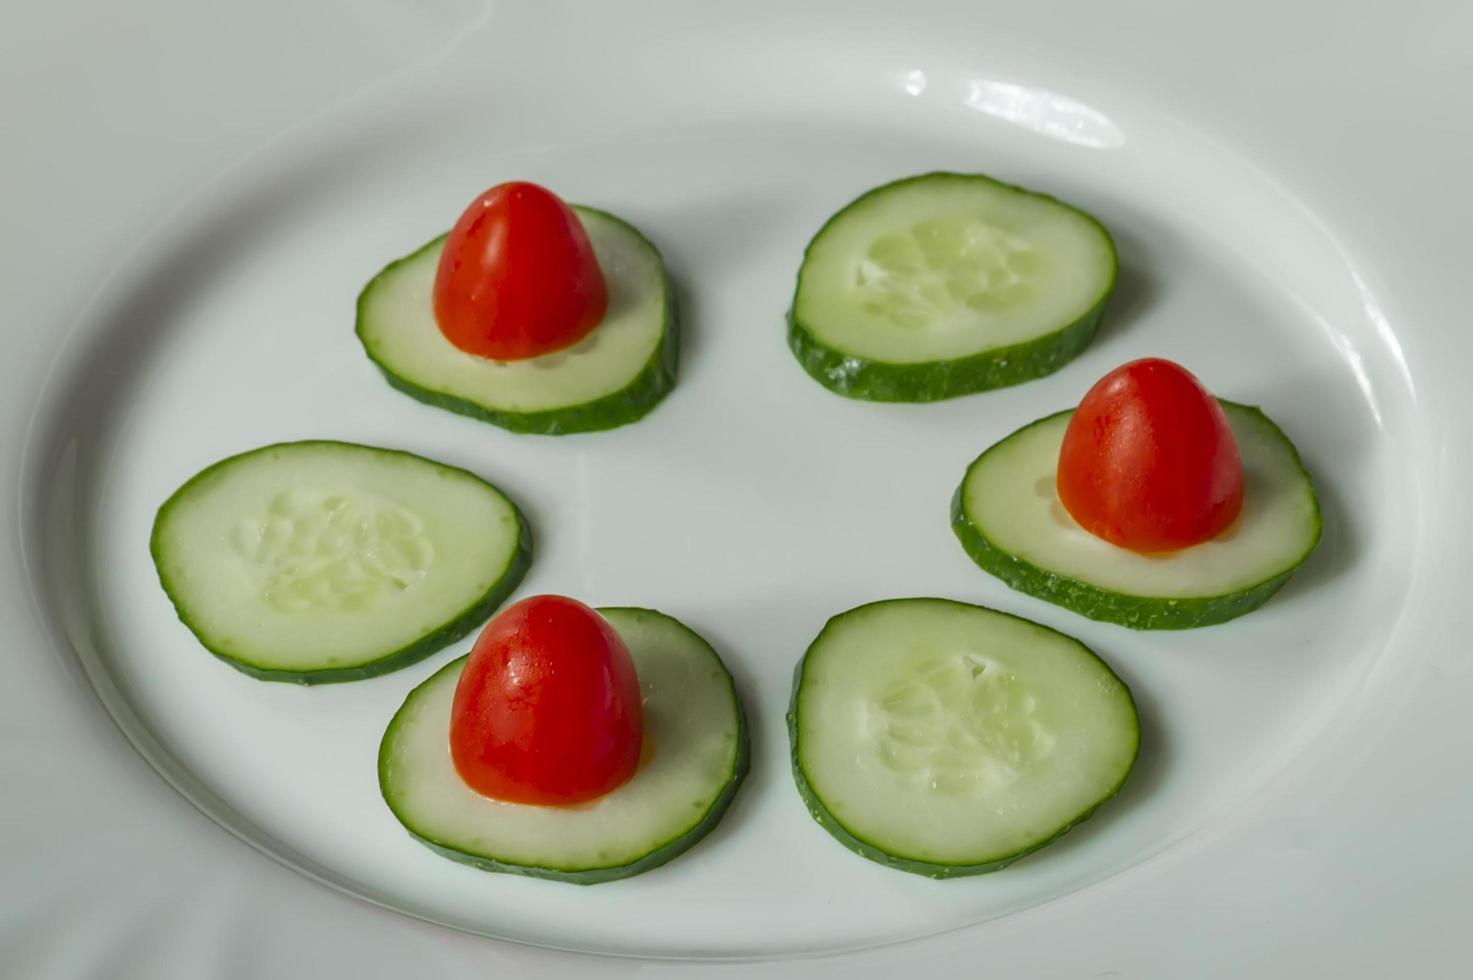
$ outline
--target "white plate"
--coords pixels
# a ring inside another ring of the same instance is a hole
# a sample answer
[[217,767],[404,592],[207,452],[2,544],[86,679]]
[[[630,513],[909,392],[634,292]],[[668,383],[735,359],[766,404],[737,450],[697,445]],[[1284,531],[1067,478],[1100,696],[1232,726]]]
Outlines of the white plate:
[[[1217,25],[1195,25],[1172,5],[952,4],[730,9],[482,6],[446,3],[236,10],[223,28],[179,3],[109,27],[109,7],[29,13],[8,88],[48,93],[15,105],[22,126],[3,172],[20,219],[4,228],[5,268],[24,271],[5,318],[7,420],[25,568],[0,568],[8,657],[0,751],[0,974],[29,976],[283,976],[317,968],[365,977],[517,971],[692,974],[699,960],[750,960],[752,972],[797,972],[791,957],[870,951],[804,962],[805,975],[930,968],[943,977],[1026,969],[1029,976],[1452,975],[1473,949],[1459,922],[1473,863],[1462,821],[1469,810],[1466,635],[1468,426],[1469,296],[1458,186],[1473,147],[1466,83],[1447,41],[1473,27],[1467,8],[1446,4],[1435,27],[1241,4]],[[315,435],[402,446],[478,470],[527,505],[539,550],[524,589],[660,607],[708,634],[732,666],[754,722],[754,771],[721,828],[682,860],[644,877],[591,890],[480,873],[438,858],[408,838],[378,799],[373,761],[383,724],[408,689],[468,644],[375,681],[312,690],[258,683],[208,657],[171,615],[146,554],[153,509],[181,480],[216,458],[269,441]],[[1059,844],[1000,874],[940,884],[859,861],[808,819],[790,782],[782,718],[792,665],[828,615],[876,597],[932,594],[978,600],[1062,628],[1098,648],[1133,685],[1145,717],[1145,752],[1123,796]],[[1326,507],[1326,541],[1286,590],[1257,614],[1209,631],[1136,635],[1015,594],[970,565],[946,529],[946,504],[967,460],[1021,423],[1071,403],[1108,367],[1147,353],[1183,360],[1226,397],[1261,404],[1299,443]],[[631,219],[662,247],[676,284],[685,346],[679,388],[645,422],[612,433],[556,439],[521,437],[411,402],[383,384],[352,337],[352,299],[377,268],[443,229],[483,186],[523,176]],[[931,168],[980,169],[1086,206],[1115,232],[1124,261],[1120,291],[1097,342],[1058,375],[1015,389],[921,407],[849,403],[807,380],[784,347],[782,321],[802,245],[826,216],[875,182]],[[352,896],[480,936],[442,930],[324,890],[220,834],[138,761],[138,753],[198,809],[261,851]],[[576,959],[483,938],[637,959]]]

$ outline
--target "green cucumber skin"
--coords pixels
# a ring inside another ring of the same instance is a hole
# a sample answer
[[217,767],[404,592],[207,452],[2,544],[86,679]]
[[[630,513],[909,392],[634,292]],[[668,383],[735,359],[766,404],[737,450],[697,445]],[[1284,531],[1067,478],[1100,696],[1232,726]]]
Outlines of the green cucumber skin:
[[[889,868],[938,880],[979,875],[998,871],[1054,842],[1090,817],[1123,788],[1139,754],[1139,722],[1136,727],[1136,749],[1119,782],[1095,804],[1061,827],[1048,838],[1013,853],[985,862],[969,865],[940,864],[895,855],[849,831],[827,808],[807,780],[801,761],[798,736],[798,703],[807,657],[838,617],[888,603],[912,601],[908,599],[889,599],[865,604],[832,617],[808,648],[795,669],[792,693],[786,718],[788,728],[792,771],[799,794],[813,819],[845,847],[863,857]],[[1066,637],[1094,656],[1121,685],[1134,708],[1135,702],[1129,687],[1094,651],[1073,637],[1027,619],[987,607],[934,597],[931,601],[984,609]]]
[[[305,440],[267,445],[220,460],[191,477],[158,509],[150,539],[150,551],[161,585],[179,619],[208,651],[237,670],[259,680],[310,685],[351,682],[390,673],[419,661],[464,636],[486,619],[515,591],[530,566],[532,557],[532,532],[521,509],[496,486],[465,470],[406,451],[333,440]],[[480,598],[439,628],[402,647],[368,663],[348,667],[298,671],[265,668],[215,648],[206,634],[193,621],[172,592],[161,555],[161,531],[169,511],[194,487],[225,466],[257,454],[273,451],[285,446],[311,446],[365,448],[381,453],[410,457],[443,469],[464,474],[489,487],[510,505],[519,523],[518,546],[505,570]]]
[[[674,294],[667,272],[664,276],[664,299],[666,322],[659,345],[638,375],[622,389],[586,403],[555,409],[523,413],[492,409],[459,396],[421,386],[398,375],[392,367],[380,360],[364,337],[366,308],[374,286],[387,274],[442,244],[449,234],[439,236],[417,250],[386,265],[364,288],[357,299],[355,331],[367,354],[393,388],[425,404],[480,420],[518,434],[559,435],[604,431],[636,422],[649,413],[676,386],[679,356],[678,323]],[[637,229],[612,214],[579,205],[582,210],[594,212],[628,229],[651,249],[664,266],[663,259],[655,245]]]
[[[750,768],[750,737],[744,708],[729,671],[713,650],[713,654],[727,677],[737,714],[737,754],[729,777],[721,792],[700,820],[688,830],[633,862],[615,867],[580,870],[500,862],[482,855],[469,854],[443,842],[419,834],[400,821],[411,836],[441,856],[489,872],[505,873],[582,885],[596,885],[635,876],[662,866],[687,851],[710,833],[721,820],[735,797]],[[654,610],[630,607],[609,607],[600,609],[600,613],[613,611],[655,616],[673,623],[711,649],[705,639],[678,620]],[[394,731],[406,700],[390,722],[380,746],[378,769],[381,788],[386,783],[390,734]],[[463,663],[466,657],[461,657],[441,670],[449,670]],[[385,794],[385,802],[393,812],[393,804]]]
[[1109,247],[1111,270],[1108,286],[1090,310],[1054,332],[1026,342],[982,351],[964,358],[904,364],[872,360],[825,344],[800,321],[796,310],[797,288],[787,316],[789,347],[804,370],[824,387],[846,398],[885,402],[932,402],[1020,384],[1055,372],[1081,353],[1094,338],[1118,275],[1118,254],[1108,230],[1094,216],[1048,195],[996,180],[984,175],[937,171],[896,180],[867,191],[829,218],[804,250],[804,265],[811,249],[837,219],[872,196],[902,185],[937,178],[962,178],[990,183],[1014,192],[1042,198],[1082,216],[1099,229]]
[[[1019,592],[1059,605],[1093,620],[1112,623],[1136,630],[1185,630],[1221,624],[1259,608],[1277,592],[1317,547],[1323,531],[1322,514],[1314,496],[1314,536],[1305,551],[1284,571],[1246,589],[1215,596],[1175,598],[1157,598],[1118,593],[1036,566],[997,547],[966,515],[964,505],[965,475],[951,500],[951,526],[962,547],[977,565]],[[1313,488],[1312,481],[1290,439],[1259,408],[1219,399],[1221,404],[1258,416],[1287,445],[1305,481]],[[1032,422],[1011,435],[1052,420],[1073,410],[1067,410]],[[991,451],[991,447],[969,465],[968,473]]]
[[1056,372],[1085,349],[1096,334],[1108,295],[1073,323],[1051,334],[1012,346],[993,349],[959,359],[908,364],[897,364],[870,360],[824,345],[789,312],[789,347],[805,371],[830,391],[857,400],[918,403],[938,401],[1024,383]]

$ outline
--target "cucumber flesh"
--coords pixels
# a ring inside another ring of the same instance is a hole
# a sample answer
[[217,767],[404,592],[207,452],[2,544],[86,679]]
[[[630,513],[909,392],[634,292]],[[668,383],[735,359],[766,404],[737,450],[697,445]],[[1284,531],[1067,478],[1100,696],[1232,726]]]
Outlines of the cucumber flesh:
[[1142,555],[1114,545],[1081,529],[1058,501],[1055,480],[1060,447],[1072,412],[1066,411],[1035,422],[990,447],[970,467],[953,501],[953,529],[967,551],[979,565],[1020,591],[1054,602],[1087,616],[1140,629],[1189,628],[1222,622],[1257,608],[1276,591],[1315,548],[1321,533],[1321,519],[1313,486],[1293,446],[1281,430],[1258,409],[1220,400],[1238,445],[1245,476],[1244,507],[1235,523],[1211,541],[1166,554]]
[[689,848],[718,823],[749,767],[749,745],[743,712],[731,679],[717,654],[703,639],[675,619],[648,609],[599,609],[629,647],[643,690],[647,751],[639,769],[628,783],[591,803],[573,807],[552,807],[500,802],[477,794],[460,779],[448,750],[450,708],[465,657],[450,664],[412,691],[386,730],[379,754],[379,780],[385,802],[410,833],[444,856],[484,869],[589,884],[624,878],[660,866]]
[[1060,836],[1119,790],[1139,751],[1139,721],[1128,687],[1080,642],[1034,623],[985,608],[942,599],[898,599],[858,607],[831,619],[798,666],[789,720],[795,779],[816,820],[845,845],[875,862],[940,879],[995,871]]
[[472,355],[454,346],[442,334],[433,314],[432,293],[444,236],[386,268],[366,286],[358,302],[357,336],[391,385],[420,400],[519,432],[557,434],[605,429],[635,421],[650,410],[675,384],[677,345],[674,307],[662,260],[656,248],[634,228],[609,214],[585,207],[573,207],[589,237],[609,288],[609,306],[603,321],[581,342],[566,350],[522,361],[500,362]]
[[1093,217],[1053,199],[979,175],[935,173],[900,180],[868,192],[835,215],[816,235],[805,253],[790,317],[790,345],[809,374],[841,395],[879,400],[928,401],[1016,383],[1054,371],[1089,343],[1116,278],[1117,256],[1108,233]]
[[243,671],[264,679],[312,683],[353,680],[406,666],[466,633],[490,614],[516,586],[530,562],[530,537],[518,508],[497,488],[468,472],[401,451],[328,441],[305,441],[268,446],[221,461],[191,478],[161,507],[152,532],[152,553],[162,584],[182,620],[209,650]]

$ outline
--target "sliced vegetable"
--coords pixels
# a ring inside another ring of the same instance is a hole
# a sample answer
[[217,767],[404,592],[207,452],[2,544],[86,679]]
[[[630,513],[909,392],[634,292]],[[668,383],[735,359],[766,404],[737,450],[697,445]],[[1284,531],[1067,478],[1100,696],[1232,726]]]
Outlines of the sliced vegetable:
[[1054,199],[977,174],[933,173],[899,180],[871,190],[834,215],[815,236],[805,252],[789,320],[789,345],[806,371],[826,387],[844,396],[882,401],[932,401],[1023,382],[1055,371],[1089,344],[1116,279],[1117,259],[1110,235],[1094,217]]
[[391,264],[370,282],[359,297],[356,332],[369,358],[377,364],[391,385],[421,401],[523,433],[562,434],[608,429],[633,422],[647,414],[675,384],[678,342],[673,300],[662,260],[654,246],[630,225],[602,211],[572,207],[587,234],[608,287],[608,308],[597,328],[571,347],[550,354],[513,361],[497,361],[465,352],[447,340],[436,321],[432,296],[446,238],[437,239],[416,252]]
[[815,820],[849,849],[889,867],[940,879],[995,871],[1054,840],[1087,817],[1120,789],[1133,765],[1139,745],[1139,721],[1128,687],[1094,654],[1078,641],[1028,621],[978,606],[941,599],[916,598],[875,602],[832,617],[799,663],[789,717],[794,777]]
[[963,547],[977,564],[1015,589],[1097,619],[1140,629],[1184,629],[1220,623],[1256,609],[1277,591],[1314,549],[1321,535],[1321,519],[1314,488],[1290,440],[1260,409],[1220,400],[1241,458],[1245,482],[1240,515],[1230,527],[1210,540],[1166,554],[1142,554],[1115,545],[1083,529],[1062,506],[1055,486],[1061,448],[1073,414],[1069,410],[1037,421],[1000,441],[972,462],[952,502],[952,526]]
[[1222,407],[1190,372],[1169,360],[1150,358],[1132,361],[1109,373],[1086,394],[1066,427],[1057,469],[1058,499],[1084,529],[1126,549],[1144,553],[1171,551],[1207,541],[1225,530],[1240,513],[1244,491],[1243,469],[1233,433]]
[[702,638],[674,619],[648,609],[601,609],[601,613],[626,644],[644,691],[643,718],[649,749],[630,781],[589,803],[569,808],[500,802],[476,793],[458,775],[447,740],[457,685],[466,658],[454,661],[412,691],[387,728],[379,753],[379,783],[387,805],[411,834],[442,855],[483,869],[589,884],[633,876],[668,862],[703,838],[723,816],[748,768],[749,746],[743,711],[731,679],[719,657]]
[[434,313],[442,332],[451,343],[467,353],[500,361],[520,360],[549,354],[576,344],[599,324],[607,309],[607,288],[593,249],[579,219],[566,204],[545,188],[526,182],[510,182],[489,189],[468,207],[447,237],[440,257],[433,291]]
[[496,616],[480,635],[460,675],[452,709],[449,746],[457,771],[468,786],[482,794],[506,802],[552,805],[578,803],[601,796],[628,781],[640,760],[643,733],[639,685],[629,652],[611,625],[584,604],[563,596],[535,596],[516,603]]
[[272,445],[223,460],[192,477],[161,506],[152,531],[151,551],[163,586],[183,622],[210,651],[242,671],[262,679],[310,684],[354,680],[396,670],[458,639],[486,618],[516,586],[530,563],[530,535],[518,509],[500,490],[469,472],[405,452],[332,441],[306,441]]

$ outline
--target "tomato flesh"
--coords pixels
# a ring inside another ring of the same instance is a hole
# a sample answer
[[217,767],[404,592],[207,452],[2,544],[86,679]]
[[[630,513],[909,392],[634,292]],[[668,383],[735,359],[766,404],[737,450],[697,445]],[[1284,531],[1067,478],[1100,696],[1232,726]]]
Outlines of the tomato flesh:
[[478,638],[458,682],[451,711],[450,750],[457,771],[467,786],[486,796],[509,802],[543,805],[569,805],[595,799],[619,787],[634,774],[641,756],[643,724],[639,683],[627,648],[613,628],[593,610],[570,597],[543,595],[521,600],[494,617]]
[[1106,375],[1086,393],[1066,429],[1057,469],[1057,495],[1068,512],[1087,531],[1124,548],[1143,553],[1169,552],[1204,542],[1223,532],[1238,517],[1244,497],[1244,476],[1238,446],[1223,409],[1195,376],[1174,362],[1156,357],[1129,362]]
[[465,210],[447,238],[442,251],[433,290],[434,313],[442,334],[455,346],[471,354],[500,361],[522,360],[548,354],[574,345],[594,329],[604,317],[608,302],[606,282],[583,226],[571,209],[553,193],[531,182],[509,182],[488,189]]

